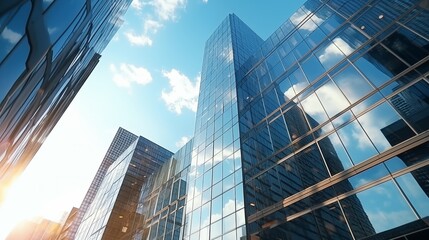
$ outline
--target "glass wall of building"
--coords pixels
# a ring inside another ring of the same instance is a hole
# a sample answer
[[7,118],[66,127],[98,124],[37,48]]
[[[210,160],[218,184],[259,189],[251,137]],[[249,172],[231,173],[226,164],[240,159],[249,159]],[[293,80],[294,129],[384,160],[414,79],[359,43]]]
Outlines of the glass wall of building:
[[136,218],[133,224],[136,224],[135,231],[130,239],[170,239],[178,240],[183,238],[183,229],[185,222],[184,218],[187,189],[187,178],[192,154],[193,144],[193,140],[191,140],[175,153],[175,154],[158,172],[148,179],[147,183],[143,187],[140,194],[140,199],[138,205]]
[[223,239],[235,239],[246,235],[244,217],[242,173],[241,167],[237,101],[235,72],[243,63],[260,45],[262,41],[250,28],[234,15],[229,15],[212,34],[206,43],[201,80],[192,157],[188,178],[184,239]]
[[405,236],[423,236],[428,233],[429,191],[427,181],[428,176],[429,102],[428,64],[429,56],[429,9],[427,1],[346,1],[334,0],[326,2],[309,0],[265,41],[262,47],[239,72],[245,77],[239,79],[238,90],[241,151],[244,179],[245,208],[248,234],[255,239],[387,239]]
[[84,216],[76,235],[76,239],[120,239],[126,237],[130,232],[134,232],[134,226],[133,222],[136,217],[136,211],[141,188],[150,176],[160,169],[162,165],[170,159],[173,153],[142,137],[140,137],[126,149],[114,162],[108,169],[95,197]]
[[101,52],[122,23],[121,17],[130,4],[132,0],[119,0],[99,1],[83,0],[69,1],[65,0],[45,1],[3,1],[0,5],[0,127],[0,202],[3,196],[3,192],[28,164],[90,74],[99,61]]

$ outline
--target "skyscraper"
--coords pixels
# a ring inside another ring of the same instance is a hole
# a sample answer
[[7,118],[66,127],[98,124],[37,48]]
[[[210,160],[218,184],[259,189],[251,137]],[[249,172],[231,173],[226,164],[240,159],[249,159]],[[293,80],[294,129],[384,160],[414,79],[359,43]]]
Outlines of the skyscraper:
[[[265,41],[261,39],[235,15],[229,15],[207,40],[204,56],[194,138],[142,186],[133,231],[122,239],[356,239],[423,239],[429,235],[429,193],[427,179],[429,168],[429,27],[429,2],[425,0],[384,0],[362,1],[333,0],[329,1],[309,0]],[[171,167],[180,162],[180,168]]]
[[107,172],[107,171],[112,164],[132,143],[136,141],[138,137],[132,133],[120,127],[116,133],[105,155],[87,192],[83,200],[75,218],[72,224],[67,233],[67,239],[74,239],[76,232],[79,227],[84,216],[85,215],[94,199]]
[[120,239],[134,229],[132,223],[136,215],[136,211],[142,185],[147,182],[147,179],[159,169],[174,154],[152,142],[142,137],[138,137],[135,141],[126,148],[114,161],[107,169],[90,205],[87,208],[74,239]]
[[0,128],[0,202],[6,188],[12,183],[13,179],[23,171],[75,96],[98,62],[102,51],[113,36],[122,22],[121,17],[131,2],[130,0],[88,1],[83,0],[73,1],[39,1],[17,0],[15,1],[5,1],[0,4]]

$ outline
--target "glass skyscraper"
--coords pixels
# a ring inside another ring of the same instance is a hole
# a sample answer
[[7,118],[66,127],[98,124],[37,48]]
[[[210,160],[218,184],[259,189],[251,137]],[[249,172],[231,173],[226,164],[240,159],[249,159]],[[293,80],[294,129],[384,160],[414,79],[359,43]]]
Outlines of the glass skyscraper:
[[138,137],[135,141],[126,148],[114,161],[108,168],[103,177],[103,180],[97,189],[94,197],[91,203],[87,208],[74,239],[121,239],[134,229],[133,222],[138,212],[136,211],[142,185],[174,154],[143,137]]
[[206,42],[194,138],[180,150],[142,186],[131,233],[122,239],[213,239],[218,240],[243,239],[425,239],[429,234],[429,8],[428,0],[370,0],[366,1],[336,0],[327,1],[309,0],[268,38],[265,42],[235,15],[229,15]]
[[121,17],[130,4],[132,0],[122,0],[96,1],[83,0],[69,1],[65,0],[45,1],[13,0],[0,2],[0,158],[0,202],[4,191],[28,164],[92,71],[98,62],[102,51],[122,23]]
[[81,223],[84,216],[88,210],[95,197],[106,174],[109,168],[122,153],[134,142],[139,138],[132,133],[120,127],[116,133],[101,163],[81,204],[77,213],[77,215],[67,233],[67,239],[74,239],[77,231]]

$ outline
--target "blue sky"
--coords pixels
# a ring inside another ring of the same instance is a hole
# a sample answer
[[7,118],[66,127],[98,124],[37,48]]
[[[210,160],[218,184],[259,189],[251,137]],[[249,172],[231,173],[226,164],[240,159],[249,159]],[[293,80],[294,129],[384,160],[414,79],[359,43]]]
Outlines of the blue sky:
[[[226,16],[233,12],[259,34],[264,40],[306,1],[258,0],[135,0],[125,16],[123,25],[104,51],[100,62],[17,183],[13,191],[15,195],[11,208],[26,205],[28,215],[42,215],[51,219],[58,219],[64,211],[68,211],[74,206],[79,206],[102,159],[118,127],[123,127],[138,135],[143,136],[174,152],[179,148],[179,144],[193,135],[195,114],[198,92],[198,85],[202,62],[205,41]],[[22,203],[16,196],[23,198]]]

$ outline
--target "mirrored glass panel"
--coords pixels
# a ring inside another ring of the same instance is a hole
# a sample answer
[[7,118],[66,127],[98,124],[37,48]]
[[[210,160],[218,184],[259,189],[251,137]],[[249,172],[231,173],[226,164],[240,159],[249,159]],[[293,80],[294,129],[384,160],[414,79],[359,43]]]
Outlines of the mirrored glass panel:
[[395,185],[392,181],[388,181],[340,201],[349,224],[356,238],[358,239],[373,235],[402,225],[408,223],[417,219],[409,206]]
[[354,67],[350,65],[343,70],[332,78],[345,95],[350,102],[353,103],[360,99],[371,91],[374,90],[365,79],[358,73]]
[[318,89],[315,91],[321,102],[329,117],[332,117],[349,106],[349,103],[342,93],[338,88],[332,81],[328,81]]
[[426,81],[422,80],[415,84],[390,98],[389,101],[395,109],[417,132],[421,132],[429,129],[429,85]]
[[386,101],[358,118],[359,122],[377,149],[381,152],[415,135],[415,134],[411,129]]
[[338,134],[348,153],[352,160],[355,165],[377,154],[377,152],[373,145],[357,121],[353,121],[344,127],[338,130]]

